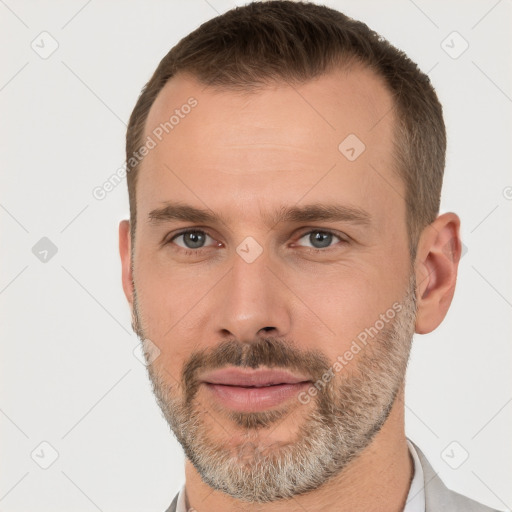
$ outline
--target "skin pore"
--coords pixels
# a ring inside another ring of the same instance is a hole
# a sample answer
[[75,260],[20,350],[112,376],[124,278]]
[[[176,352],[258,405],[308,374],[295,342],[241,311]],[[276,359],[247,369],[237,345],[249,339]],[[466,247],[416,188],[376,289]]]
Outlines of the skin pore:
[[[413,471],[404,433],[404,376],[413,332],[426,333],[436,328],[445,316],[453,295],[460,252],[458,216],[450,213],[439,216],[421,235],[415,262],[410,261],[406,224],[405,186],[393,168],[393,98],[369,69],[353,68],[349,72],[336,70],[302,85],[274,84],[251,94],[206,88],[188,75],[176,75],[165,85],[149,112],[144,139],[192,96],[198,103],[144,158],[137,181],[137,222],[135,244],[131,246],[129,221],[120,223],[120,250],[123,268],[123,288],[132,309],[136,333],[158,347],[160,355],[147,367],[160,405],[187,456],[185,469],[187,505],[199,512],[210,510],[239,511],[396,511],[403,510]],[[295,398],[278,407],[258,413],[237,414],[216,402],[200,379],[204,371],[233,365],[289,369],[316,381],[348,351],[354,353],[307,404]],[[355,134],[366,147],[352,162],[337,147],[348,135]],[[384,317],[383,326],[357,354],[352,342]],[[249,262],[243,253],[258,256]],[[205,211],[201,215],[184,205]]]

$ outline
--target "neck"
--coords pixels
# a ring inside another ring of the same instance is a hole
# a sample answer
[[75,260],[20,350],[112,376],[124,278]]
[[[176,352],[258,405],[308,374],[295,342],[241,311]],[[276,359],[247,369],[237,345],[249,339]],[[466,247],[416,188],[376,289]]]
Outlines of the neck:
[[222,510],[228,512],[238,511],[242,503],[244,512],[293,512],[298,511],[318,512],[344,511],[357,512],[403,512],[413,474],[413,464],[407,445],[404,428],[404,393],[403,388],[396,399],[387,421],[368,447],[339,474],[331,479],[319,488],[306,494],[295,497],[291,500],[282,500],[266,504],[241,502],[224,493],[214,490],[202,481],[200,476],[187,458],[185,464],[187,510],[195,510],[199,512],[214,510]]

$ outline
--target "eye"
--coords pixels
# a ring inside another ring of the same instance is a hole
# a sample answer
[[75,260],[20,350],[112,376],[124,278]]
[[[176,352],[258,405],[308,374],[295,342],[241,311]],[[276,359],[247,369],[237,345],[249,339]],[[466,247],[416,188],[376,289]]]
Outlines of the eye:
[[189,230],[180,233],[171,238],[168,243],[173,242],[180,247],[184,249],[199,249],[203,248],[208,240],[212,242],[216,242],[215,240],[202,230]]
[[330,231],[320,230],[312,230],[305,234],[298,240],[300,245],[300,241],[304,240],[306,244],[310,243],[309,247],[315,249],[322,249],[329,248],[334,240],[338,239],[337,240],[341,242],[347,242],[339,236]]

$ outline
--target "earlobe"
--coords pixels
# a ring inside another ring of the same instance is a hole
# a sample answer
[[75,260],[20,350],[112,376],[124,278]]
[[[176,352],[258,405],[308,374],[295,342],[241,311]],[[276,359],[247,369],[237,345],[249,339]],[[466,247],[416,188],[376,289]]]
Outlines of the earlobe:
[[119,250],[121,259],[122,271],[122,284],[125,295],[131,306],[133,303],[133,284],[131,262],[131,245],[130,222],[127,220],[122,220],[119,225]]
[[459,236],[460,226],[460,219],[455,213],[447,213],[440,216],[431,224],[424,229],[419,241],[416,261],[417,305],[416,332],[422,334],[428,333],[437,328],[446,315],[454,295],[458,265],[461,254],[461,244]]

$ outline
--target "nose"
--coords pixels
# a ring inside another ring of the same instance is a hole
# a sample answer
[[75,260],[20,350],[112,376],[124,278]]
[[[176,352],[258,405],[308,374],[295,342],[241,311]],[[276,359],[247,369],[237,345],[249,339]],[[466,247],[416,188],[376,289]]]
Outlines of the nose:
[[278,269],[274,268],[264,253],[250,264],[237,254],[234,255],[232,268],[216,289],[214,321],[216,334],[222,337],[235,337],[239,342],[246,343],[252,341],[258,336],[284,337],[289,333],[291,324],[291,314],[290,310],[292,298],[290,292],[276,276]]

